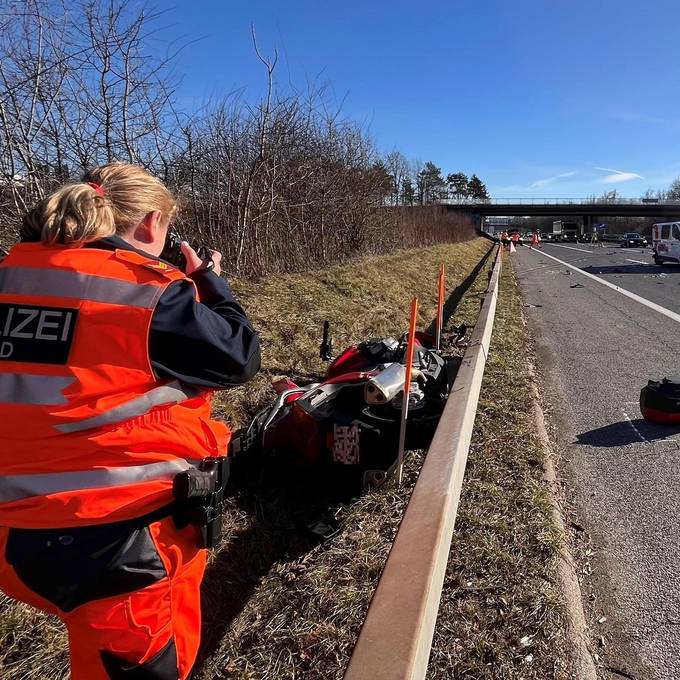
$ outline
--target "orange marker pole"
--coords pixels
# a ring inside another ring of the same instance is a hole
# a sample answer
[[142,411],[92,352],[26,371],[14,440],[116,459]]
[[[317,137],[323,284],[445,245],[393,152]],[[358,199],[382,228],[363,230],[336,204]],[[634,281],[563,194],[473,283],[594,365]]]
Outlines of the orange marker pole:
[[400,486],[402,482],[403,464],[405,443],[406,423],[408,415],[408,409],[415,342],[415,335],[418,310],[418,299],[414,297],[411,304],[410,321],[406,352],[405,375],[400,428],[398,458],[398,485]]
[[438,300],[436,326],[436,349],[441,350],[441,338],[443,327],[443,313],[445,290],[445,267],[443,262],[440,267],[438,286]]

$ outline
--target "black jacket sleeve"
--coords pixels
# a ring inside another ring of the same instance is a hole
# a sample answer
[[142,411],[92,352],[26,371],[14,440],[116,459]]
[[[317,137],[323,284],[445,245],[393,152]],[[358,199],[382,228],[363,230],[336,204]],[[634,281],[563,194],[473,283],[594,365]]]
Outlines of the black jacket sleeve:
[[260,345],[258,336],[247,318],[243,309],[235,299],[228,283],[212,272],[205,271],[194,276],[202,302],[196,302],[192,284],[187,281],[181,281],[171,284],[161,297],[152,316],[149,340],[149,350],[152,367],[158,379],[177,379],[182,382],[217,389],[243,384],[256,374],[260,366]]

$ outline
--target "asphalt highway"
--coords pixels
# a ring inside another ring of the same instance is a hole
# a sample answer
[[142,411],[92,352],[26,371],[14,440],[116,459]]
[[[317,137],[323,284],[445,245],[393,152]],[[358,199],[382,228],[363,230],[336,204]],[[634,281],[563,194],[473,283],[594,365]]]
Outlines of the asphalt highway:
[[[593,587],[596,595],[594,637],[605,636],[604,649],[594,649],[603,659],[602,677],[644,680],[680,680],[680,429],[651,425],[641,419],[638,403],[640,390],[648,380],[680,373],[680,265],[659,267],[652,263],[651,249],[624,249],[620,247],[543,243],[543,251],[520,247],[512,258],[524,295],[527,315],[537,343],[538,361],[556,430],[561,457],[559,472],[571,489],[579,520],[593,539]],[[580,273],[586,272],[667,310],[668,315]],[[570,263],[575,270],[545,255]]]

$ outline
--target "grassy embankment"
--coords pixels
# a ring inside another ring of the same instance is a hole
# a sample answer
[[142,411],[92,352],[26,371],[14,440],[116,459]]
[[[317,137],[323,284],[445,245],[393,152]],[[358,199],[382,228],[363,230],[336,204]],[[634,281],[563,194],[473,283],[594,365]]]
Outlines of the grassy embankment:
[[[430,670],[431,678],[564,678],[560,607],[550,581],[557,539],[550,522],[546,493],[540,483],[542,451],[531,433],[530,386],[523,364],[528,340],[521,322],[520,298],[510,270],[503,275],[498,315],[447,577]],[[405,486],[399,491],[392,484],[336,511],[342,530],[331,540],[319,545],[299,528],[291,495],[270,477],[258,480],[257,493],[243,492],[233,497],[227,517],[228,537],[212,560],[204,588],[204,643],[196,678],[340,678],[423,458],[415,453],[408,460]],[[421,297],[421,326],[426,326],[434,314],[438,262],[447,262],[450,308],[460,295],[463,281],[489,248],[488,241],[481,240],[403,252],[306,274],[271,277],[258,283],[235,282],[235,288],[264,339],[264,371],[251,385],[228,392],[218,407],[233,423],[242,424],[273,396],[268,386],[274,374],[313,379],[325,369],[317,356],[322,320],[331,319],[336,350],[371,335],[398,334],[404,328],[410,296]],[[66,662],[65,637],[58,622],[13,603],[0,602],[0,677],[4,680],[64,678]],[[486,278],[482,272],[455,311],[454,322],[474,323]]]

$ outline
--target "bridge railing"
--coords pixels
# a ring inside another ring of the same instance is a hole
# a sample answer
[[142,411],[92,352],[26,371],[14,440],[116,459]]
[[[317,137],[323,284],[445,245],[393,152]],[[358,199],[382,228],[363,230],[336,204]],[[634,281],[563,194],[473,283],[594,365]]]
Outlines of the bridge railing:
[[606,198],[602,197],[578,198],[499,198],[478,199],[458,197],[439,198],[439,204],[452,205],[478,205],[482,204],[497,205],[619,205],[680,205],[680,200],[658,199],[624,198]]

